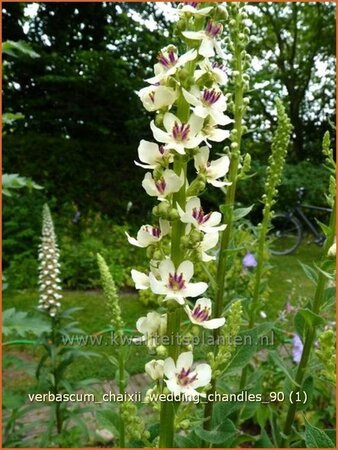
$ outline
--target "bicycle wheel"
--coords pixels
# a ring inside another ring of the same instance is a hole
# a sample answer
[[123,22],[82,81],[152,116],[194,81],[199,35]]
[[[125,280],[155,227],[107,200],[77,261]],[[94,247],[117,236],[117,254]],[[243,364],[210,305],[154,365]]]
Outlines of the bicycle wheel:
[[302,238],[302,227],[300,222],[298,219],[287,214],[278,214],[271,220],[271,227],[269,232],[269,236],[271,239],[270,250],[272,254],[277,255],[285,255],[293,253],[297,249],[301,242]]

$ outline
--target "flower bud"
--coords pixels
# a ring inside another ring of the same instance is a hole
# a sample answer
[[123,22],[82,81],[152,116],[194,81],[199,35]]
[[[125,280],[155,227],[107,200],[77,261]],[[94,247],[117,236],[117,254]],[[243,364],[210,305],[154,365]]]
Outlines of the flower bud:
[[163,378],[163,371],[164,361],[162,360],[156,360],[154,359],[146,364],[145,367],[145,372],[154,380],[158,380]]
[[163,125],[163,121],[164,115],[163,113],[158,113],[155,118],[155,122],[156,126],[161,127]]
[[157,355],[162,357],[166,357],[168,354],[167,348],[163,345],[159,345],[161,346],[156,347],[156,351]]

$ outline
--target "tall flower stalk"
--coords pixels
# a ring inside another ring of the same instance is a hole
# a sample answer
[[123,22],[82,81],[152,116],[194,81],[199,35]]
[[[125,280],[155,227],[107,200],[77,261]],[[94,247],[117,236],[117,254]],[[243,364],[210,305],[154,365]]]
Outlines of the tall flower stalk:
[[46,203],[43,207],[43,218],[41,244],[40,243],[38,256],[39,262],[39,289],[40,293],[38,309],[45,311],[51,318],[55,317],[61,305],[60,300],[62,297],[61,292],[61,288],[59,256],[59,251],[53,223],[50,211],[48,206]]
[[[292,125],[279,98],[276,102],[278,123],[272,144],[272,150],[267,171],[267,177],[265,185],[265,193],[262,200],[264,205],[263,210],[263,217],[262,221],[258,226],[257,264],[255,272],[252,297],[250,303],[248,329],[253,328],[255,324],[262,286],[262,279],[264,272],[264,266],[266,261],[267,241],[267,236],[273,214],[273,206],[278,192],[277,188],[280,183],[284,166],[289,143]],[[242,371],[240,386],[242,390],[245,386],[247,377],[248,365]]]
[[[158,62],[154,67],[154,77],[147,79],[149,85],[138,93],[147,111],[155,112],[155,118],[150,125],[154,138],[158,143],[141,141],[138,151],[140,161],[138,165],[149,170],[141,183],[147,194],[158,199],[159,203],[153,209],[153,215],[159,219],[159,225],[143,225],[135,238],[128,235],[129,242],[133,245],[146,248],[150,260],[150,273],[143,273],[133,270],[132,275],[137,289],[150,289],[162,299],[161,306],[166,312],[161,315],[154,312],[138,320],[137,327],[149,348],[155,348],[159,356],[168,358],[152,361],[146,370],[152,374],[157,387],[161,392],[175,395],[175,399],[162,402],[160,408],[160,426],[159,447],[173,447],[175,427],[184,422],[184,413],[178,415],[175,423],[176,411],[181,407],[181,401],[207,395],[203,391],[211,379],[211,367],[207,364],[193,365],[193,348],[177,341],[184,334],[187,327],[182,327],[183,320],[191,319],[191,324],[211,329],[220,328],[225,322],[222,316],[212,320],[212,301],[205,297],[194,300],[207,292],[208,284],[194,280],[194,264],[216,258],[208,252],[217,246],[220,231],[226,227],[221,224],[221,214],[217,212],[204,212],[199,196],[208,184],[218,187],[223,187],[229,184],[224,178],[229,168],[229,160],[227,156],[209,161],[211,142],[221,142],[230,135],[224,127],[233,121],[225,114],[227,106],[226,99],[221,89],[227,78],[222,64],[224,56],[219,41],[227,14],[224,8],[218,5],[203,7],[198,3],[182,4],[178,9],[180,19],[176,27],[179,38],[186,44],[185,53],[181,54],[176,46],[169,45],[158,53]],[[168,347],[156,344],[156,339],[164,334],[170,339]],[[190,166],[195,167],[196,175],[190,180]]]
[[[223,221],[226,227],[222,232],[219,256],[217,267],[216,281],[215,312],[216,317],[221,315],[224,307],[225,285],[225,279],[227,267],[227,250],[230,244],[233,227],[234,211],[234,207],[238,175],[241,162],[241,150],[242,136],[246,130],[243,119],[248,103],[248,98],[244,96],[248,88],[249,77],[246,72],[250,62],[250,57],[245,50],[249,37],[249,30],[244,23],[247,15],[242,4],[238,3],[228,3],[229,19],[229,49],[232,55],[231,68],[232,66],[232,74],[231,83],[233,87],[234,94],[231,100],[231,108],[234,118],[234,124],[230,136],[231,141],[230,154],[230,165],[228,177],[229,185],[226,190],[225,203],[222,210],[224,213]],[[207,402],[204,413],[204,428],[210,431],[212,418],[213,402]],[[216,388],[216,379],[212,378],[210,393],[214,392]],[[218,329],[214,329],[214,340],[216,344],[220,334]],[[216,345],[213,350],[216,356],[218,349]]]
[[[320,313],[323,302],[326,285],[330,274],[327,272],[328,268],[328,261],[330,266],[331,264],[329,252],[334,244],[336,231],[336,183],[335,179],[336,165],[333,157],[333,153],[330,147],[330,138],[329,133],[325,133],[323,140],[323,152],[326,158],[326,163],[331,173],[330,181],[329,194],[327,198],[329,204],[332,208],[329,225],[323,227],[326,239],[323,249],[322,258],[318,268],[317,282],[313,300],[310,306],[311,311],[314,317],[318,317]],[[296,374],[295,379],[295,387],[293,396],[294,400],[289,405],[283,430],[281,434],[281,442],[280,446],[283,447],[288,443],[298,404],[295,400],[302,389],[304,379],[315,341],[318,327],[318,323],[314,322],[307,325],[305,333],[303,350]]]

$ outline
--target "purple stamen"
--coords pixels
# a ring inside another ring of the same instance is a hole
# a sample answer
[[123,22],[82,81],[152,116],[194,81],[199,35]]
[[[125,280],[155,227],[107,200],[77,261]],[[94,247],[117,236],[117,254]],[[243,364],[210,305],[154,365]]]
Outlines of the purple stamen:
[[176,121],[172,130],[172,134],[173,138],[177,141],[186,141],[188,137],[190,130],[190,124],[183,124],[179,125]]
[[217,68],[218,69],[222,70],[224,73],[226,69],[224,65],[220,63],[216,62],[213,62],[212,64],[212,68],[215,69]]
[[206,307],[203,309],[200,308],[200,305],[197,305],[194,309],[192,313],[192,315],[197,321],[202,322],[203,322],[209,319],[210,313],[210,309]]
[[165,150],[163,145],[160,145],[159,147],[159,151],[161,154],[162,156],[165,152]]
[[161,236],[161,232],[159,228],[155,226],[153,226],[151,230],[151,232],[153,236],[153,237],[158,238]]
[[210,20],[207,25],[205,31],[205,32],[209,37],[214,38],[223,30],[222,24],[214,22],[213,22]]
[[194,8],[197,8],[198,4],[198,2],[185,2],[187,3],[183,3],[191,6]]
[[193,382],[197,379],[197,375],[196,372],[193,376],[191,373],[191,369],[186,369],[182,368],[181,372],[178,374],[177,375],[177,380],[180,385],[187,386],[187,385],[192,383]]
[[221,92],[218,92],[214,89],[210,90],[206,89],[204,89],[202,99],[203,102],[209,106],[210,106],[217,102],[221,96]]
[[164,179],[164,178],[161,179],[155,182],[155,185],[158,191],[162,194],[164,194],[166,187],[166,183]]
[[169,50],[167,55],[166,57],[163,53],[159,53],[157,57],[158,60],[160,64],[161,64],[167,69],[174,66],[176,64],[177,60],[177,58],[175,53],[173,50]]
[[179,276],[176,272],[173,274],[169,273],[169,279],[167,287],[175,291],[177,291],[181,290],[185,288],[185,282],[183,278],[183,274],[182,272]]
[[210,217],[211,213],[205,214],[202,208],[193,208],[192,215],[193,217],[200,225],[206,222]]
[[154,103],[155,93],[155,91],[153,91],[149,93],[150,101],[151,99],[152,103]]

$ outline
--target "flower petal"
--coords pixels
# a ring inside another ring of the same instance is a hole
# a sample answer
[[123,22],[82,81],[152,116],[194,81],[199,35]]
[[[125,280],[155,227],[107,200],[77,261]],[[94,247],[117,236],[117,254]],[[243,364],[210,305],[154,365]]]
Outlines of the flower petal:
[[175,376],[176,368],[173,358],[169,357],[170,358],[166,358],[164,361],[163,371],[165,376],[170,379],[171,378]]
[[208,284],[204,282],[199,282],[195,283],[189,283],[186,285],[185,294],[186,297],[196,297],[204,293],[208,288]]
[[186,352],[184,352],[179,355],[177,361],[176,366],[178,374],[183,368],[186,369],[186,370],[191,368],[193,363],[193,353],[190,351]]
[[143,289],[147,289],[150,287],[149,276],[145,274],[134,269],[131,270],[131,275],[133,280],[135,284],[135,288],[138,289],[142,290]]
[[225,321],[225,318],[217,318],[206,321],[201,324],[204,328],[209,329],[214,329],[219,328],[224,325]]
[[211,369],[209,365],[207,364],[200,364],[196,366],[195,370],[197,374],[197,378],[191,385],[194,389],[200,387],[205,386],[210,383],[212,372],[211,374]]

